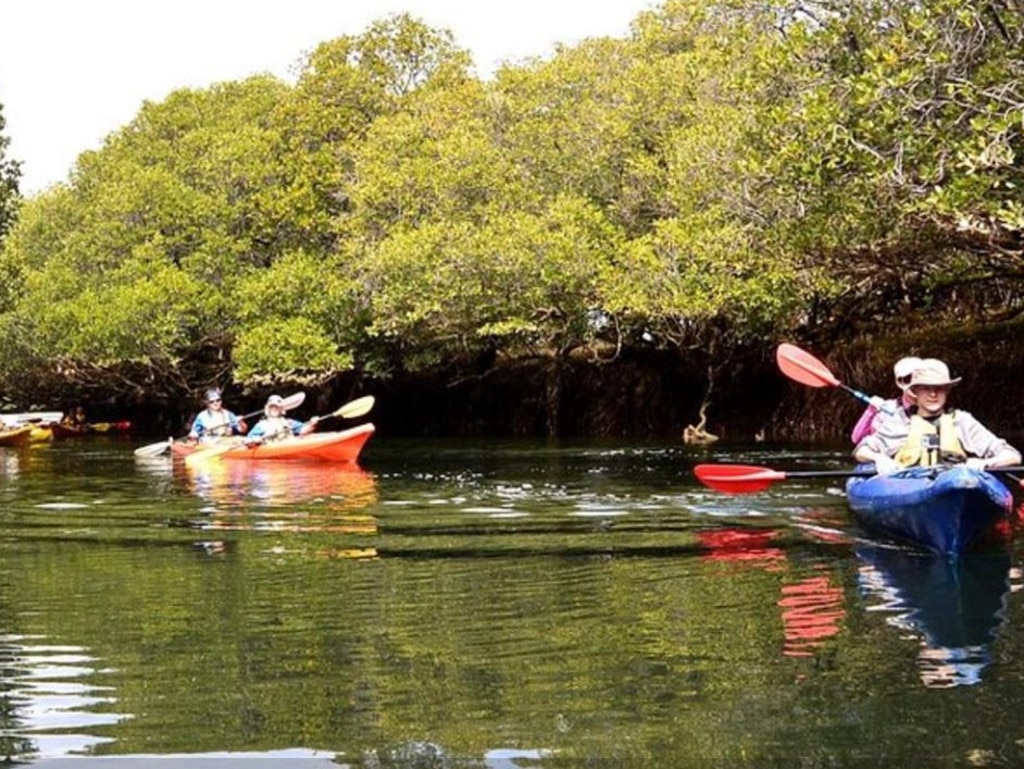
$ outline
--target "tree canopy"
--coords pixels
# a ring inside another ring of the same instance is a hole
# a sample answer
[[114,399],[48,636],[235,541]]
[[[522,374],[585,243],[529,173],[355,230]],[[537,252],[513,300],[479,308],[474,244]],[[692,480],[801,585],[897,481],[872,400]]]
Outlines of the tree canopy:
[[3,113],[3,106],[0,102],[0,244],[2,244],[3,238],[15,221],[17,208],[20,201],[19,188],[19,181],[21,174],[21,163],[7,156],[10,140],[4,133],[6,122]]
[[321,383],[354,370],[377,376],[486,359],[586,354],[606,362],[627,349],[724,351],[813,327],[840,334],[839,317],[859,331],[900,311],[981,324],[1015,318],[1020,311],[1022,72],[1022,12],[1014,5],[941,0],[920,4],[722,0],[670,0],[636,18],[628,37],[590,39],[546,59],[504,66],[487,82],[470,75],[471,60],[450,35],[403,14],[380,20],[361,34],[325,41],[309,54],[293,85],[267,76],[174,92],[110,136],[101,149],[80,155],[69,182],[26,201],[0,252],[0,370],[8,390],[25,393],[88,386],[170,397],[229,377],[247,388],[282,382]]

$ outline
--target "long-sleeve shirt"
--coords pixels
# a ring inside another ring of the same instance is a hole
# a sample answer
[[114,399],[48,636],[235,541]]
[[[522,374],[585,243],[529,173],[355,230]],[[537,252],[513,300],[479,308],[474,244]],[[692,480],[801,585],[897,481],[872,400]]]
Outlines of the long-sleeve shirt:
[[[968,411],[956,410],[954,420],[959,441],[968,455],[988,459],[992,458],[1005,451],[1017,451],[1008,442],[992,433]],[[899,409],[895,415],[887,416],[878,422],[875,432],[862,439],[855,448],[855,454],[864,448],[876,453],[894,456],[904,444],[909,434],[911,415],[904,409]]]
[[248,438],[263,438],[272,439],[284,437],[291,435],[299,435],[305,423],[284,417],[267,417],[258,422],[248,433]]
[[213,436],[235,435],[244,431],[241,421],[233,412],[223,409],[216,411],[206,409],[198,413],[191,426],[190,437],[201,439]]

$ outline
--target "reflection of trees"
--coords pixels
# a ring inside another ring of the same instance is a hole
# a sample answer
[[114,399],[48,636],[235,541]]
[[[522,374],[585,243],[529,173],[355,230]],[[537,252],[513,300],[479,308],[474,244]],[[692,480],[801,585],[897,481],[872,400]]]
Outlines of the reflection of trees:
[[[385,523],[423,521],[431,512],[390,507],[381,512],[379,559],[360,561],[314,557],[350,537],[336,532],[246,529],[224,536],[232,545],[214,559],[193,548],[197,532],[189,528],[167,529],[164,540],[64,542],[9,564],[24,576],[9,588],[18,605],[42,607],[27,632],[51,638],[74,638],[103,659],[120,709],[136,717],[95,730],[116,741],[92,749],[105,754],[261,751],[304,746],[361,757],[365,766],[410,766],[417,746],[430,741],[452,766],[481,766],[501,744],[524,748],[515,766],[581,763],[633,766],[693,766],[711,759],[724,766],[757,764],[761,757],[814,754],[822,765],[853,765],[843,750],[868,738],[876,755],[903,749],[906,733],[936,722],[942,705],[905,696],[879,697],[875,685],[905,665],[899,654],[886,654],[887,628],[858,627],[856,643],[829,638],[840,654],[815,655],[812,662],[781,657],[787,620],[780,621],[780,598],[832,593],[836,571],[819,572],[784,532],[750,538],[758,559],[717,557],[682,532],[683,545],[672,550],[635,548],[623,556],[616,546],[659,540],[664,530],[602,533],[607,551],[572,552],[575,536],[524,530],[513,520],[444,538],[434,530],[394,534]],[[195,499],[189,494],[176,500],[194,516]],[[835,746],[821,742],[825,732],[838,735]],[[741,536],[717,537],[735,546]],[[510,540],[521,549],[504,552]]]

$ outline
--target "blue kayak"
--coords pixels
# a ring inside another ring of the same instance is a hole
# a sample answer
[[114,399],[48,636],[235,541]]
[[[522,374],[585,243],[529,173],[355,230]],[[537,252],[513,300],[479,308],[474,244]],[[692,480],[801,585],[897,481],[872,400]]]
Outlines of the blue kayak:
[[960,465],[952,467],[912,468],[891,475],[849,478],[846,488],[848,503],[855,517],[862,526],[895,539],[945,555],[955,555],[963,552],[987,533],[1013,509],[1012,493],[995,475]]

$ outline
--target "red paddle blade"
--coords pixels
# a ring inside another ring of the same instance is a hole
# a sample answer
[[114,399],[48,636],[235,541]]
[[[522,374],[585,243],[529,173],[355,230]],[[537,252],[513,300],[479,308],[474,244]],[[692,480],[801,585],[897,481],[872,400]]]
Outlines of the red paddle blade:
[[759,492],[769,488],[772,483],[787,478],[785,473],[758,466],[739,465],[700,464],[694,468],[695,475],[704,485],[719,491],[736,494]]
[[840,383],[828,368],[816,358],[800,348],[790,344],[784,343],[778,346],[776,354],[777,363],[781,371],[788,377],[803,384],[814,387],[839,386]]

